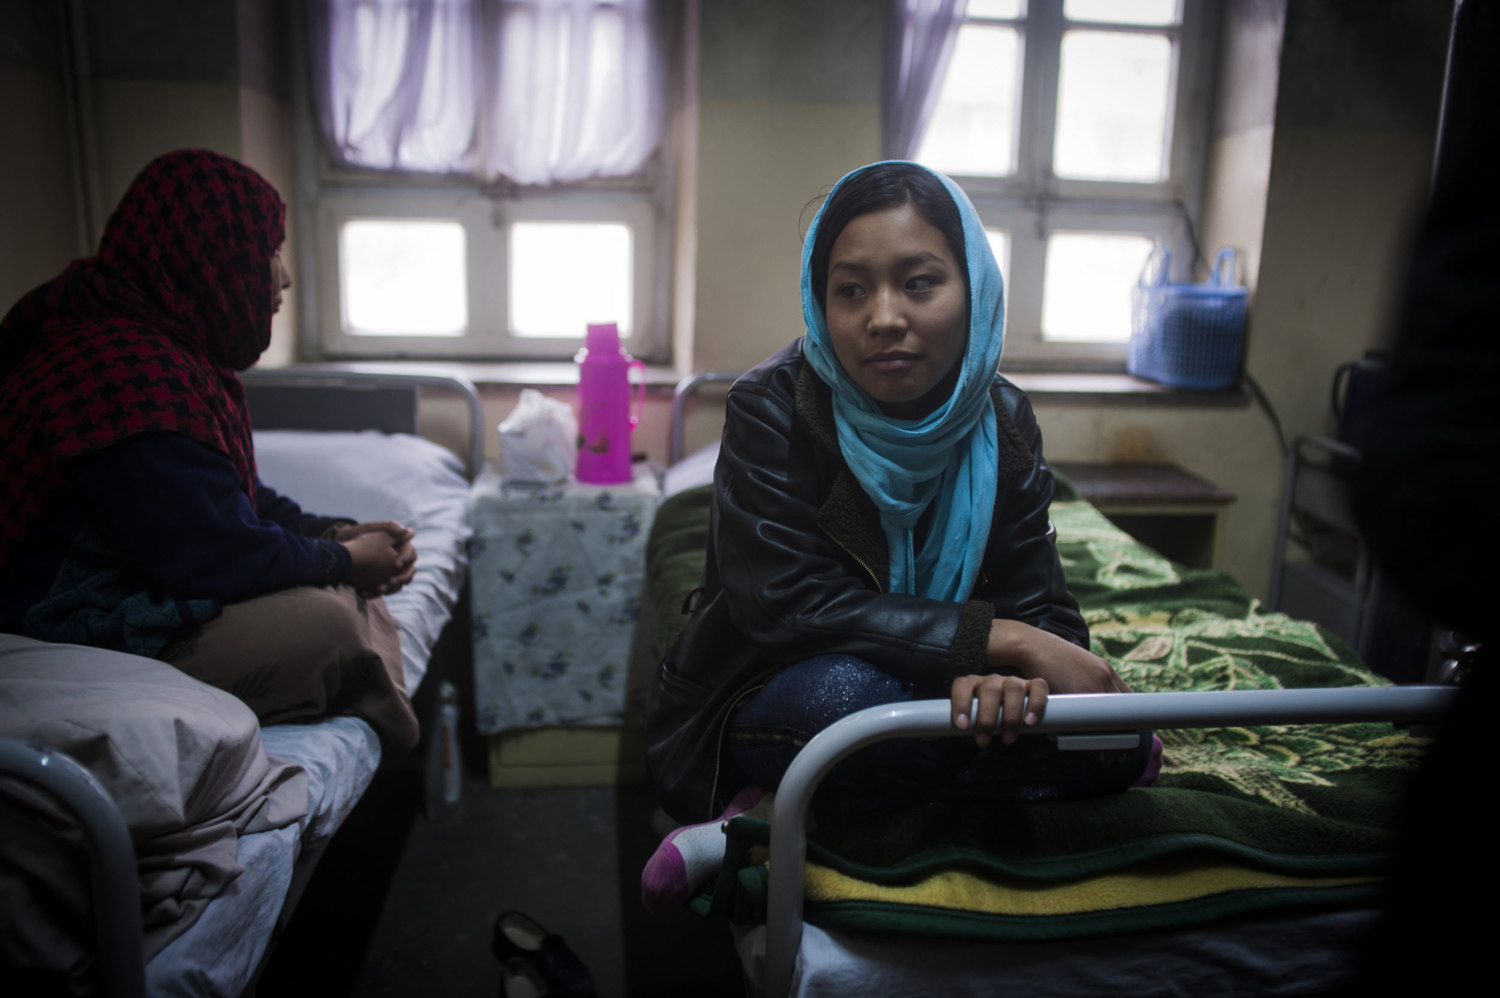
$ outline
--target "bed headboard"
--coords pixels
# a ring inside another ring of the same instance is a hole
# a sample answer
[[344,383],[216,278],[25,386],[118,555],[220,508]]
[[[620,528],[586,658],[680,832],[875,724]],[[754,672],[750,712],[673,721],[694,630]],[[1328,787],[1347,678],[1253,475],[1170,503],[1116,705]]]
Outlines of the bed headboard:
[[684,456],[684,444],[686,407],[691,398],[705,385],[731,383],[741,375],[743,371],[713,371],[695,374],[680,381],[674,390],[670,419],[669,438],[669,465],[678,463]]
[[457,394],[465,403],[469,417],[468,450],[465,460],[468,477],[472,479],[483,465],[483,416],[477,389],[469,379],[448,375],[345,371],[315,367],[255,369],[241,373],[254,428],[335,431],[379,430],[387,433],[419,433],[419,391],[427,386]]

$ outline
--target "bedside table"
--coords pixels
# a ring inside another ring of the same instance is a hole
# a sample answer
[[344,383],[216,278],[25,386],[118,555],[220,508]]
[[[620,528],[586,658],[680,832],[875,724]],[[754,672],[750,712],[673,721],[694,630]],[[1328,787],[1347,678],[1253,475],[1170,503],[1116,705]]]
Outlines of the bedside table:
[[1215,484],[1173,464],[1105,463],[1056,462],[1051,466],[1072,482],[1080,497],[1094,505],[1112,522],[1168,558],[1190,568],[1218,568],[1224,528],[1224,514],[1237,497]]
[[[614,767],[596,756],[618,740],[632,638],[644,572],[644,545],[661,498],[654,471],[642,463],[633,482],[605,486],[570,483],[548,487],[504,486],[492,472],[479,476],[470,493],[472,595],[476,722],[479,733],[490,736],[491,784],[502,785],[499,768],[524,770],[504,776],[506,786],[514,776],[537,786],[592,779]],[[539,747],[534,736],[551,735]]]

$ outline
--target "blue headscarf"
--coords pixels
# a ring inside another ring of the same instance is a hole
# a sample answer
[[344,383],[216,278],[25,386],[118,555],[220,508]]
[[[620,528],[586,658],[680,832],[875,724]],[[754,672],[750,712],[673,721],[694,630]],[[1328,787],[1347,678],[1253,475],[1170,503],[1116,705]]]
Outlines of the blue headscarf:
[[[990,391],[1003,345],[1004,297],[1002,277],[978,215],[962,190],[947,177],[931,170],[953,198],[962,221],[970,304],[966,347],[951,396],[920,420],[899,420],[884,415],[876,402],[843,370],[830,341],[822,300],[826,289],[812,287],[811,254],[827,206],[853,176],[900,162],[889,161],[865,166],[848,174],[835,185],[806,235],[802,257],[801,293],[807,331],[803,353],[817,375],[831,388],[839,447],[857,480],[878,509],[890,554],[889,591],[949,601],[967,600],[977,578],[988,537],[997,490],[997,429]],[[934,520],[920,552],[914,552],[913,529],[930,503],[934,505]]]

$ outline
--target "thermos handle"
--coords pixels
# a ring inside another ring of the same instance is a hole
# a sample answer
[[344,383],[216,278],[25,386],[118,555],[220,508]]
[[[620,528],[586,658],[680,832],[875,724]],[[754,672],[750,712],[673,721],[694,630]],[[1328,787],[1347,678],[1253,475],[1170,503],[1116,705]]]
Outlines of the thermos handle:
[[[638,384],[633,407],[629,419],[629,425],[632,431],[638,426],[643,408],[646,385],[646,365],[642,360],[632,359],[628,362],[628,369],[639,369],[640,377]],[[629,377],[629,373],[627,369],[627,382]]]

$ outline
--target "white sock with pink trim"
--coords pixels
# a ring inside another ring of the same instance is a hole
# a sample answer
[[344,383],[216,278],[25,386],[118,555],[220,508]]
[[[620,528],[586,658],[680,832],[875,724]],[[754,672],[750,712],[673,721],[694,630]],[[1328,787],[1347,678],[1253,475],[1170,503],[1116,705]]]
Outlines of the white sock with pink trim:
[[758,787],[745,787],[730,803],[722,815],[711,821],[681,827],[668,834],[646,865],[642,874],[642,901],[648,911],[659,914],[668,912],[682,905],[719,869],[724,857],[726,842],[723,826],[728,820],[742,814],[769,820],[774,798]]

